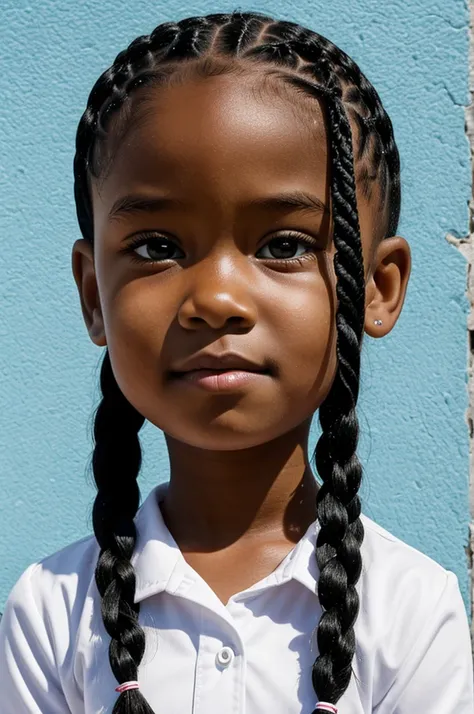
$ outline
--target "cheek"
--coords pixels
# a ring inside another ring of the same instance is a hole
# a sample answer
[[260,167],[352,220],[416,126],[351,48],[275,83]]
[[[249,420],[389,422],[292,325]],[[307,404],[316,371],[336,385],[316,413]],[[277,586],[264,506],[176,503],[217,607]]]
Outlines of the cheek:
[[321,278],[312,284],[310,289],[302,286],[288,294],[285,306],[279,313],[275,311],[271,322],[274,342],[278,346],[282,374],[281,387],[292,402],[299,402],[305,409],[315,411],[326,395],[333,380],[336,361],[335,295],[331,282]]
[[152,276],[128,282],[115,290],[108,290],[102,305],[107,343],[113,368],[118,384],[129,401],[146,416],[143,410],[144,403],[160,386],[160,358],[165,340],[176,312],[167,303],[168,292],[164,291],[157,291]]

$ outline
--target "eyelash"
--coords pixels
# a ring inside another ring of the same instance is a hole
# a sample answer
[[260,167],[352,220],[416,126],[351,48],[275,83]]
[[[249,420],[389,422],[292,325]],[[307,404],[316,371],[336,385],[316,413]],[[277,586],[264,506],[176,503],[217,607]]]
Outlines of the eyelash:
[[[168,258],[161,260],[146,259],[134,252],[136,248],[145,245],[154,238],[157,238],[168,242],[178,247],[170,238],[158,233],[143,234],[133,237],[128,245],[122,252],[129,255],[132,261],[141,264],[154,264],[165,263],[170,260],[177,260],[172,258]],[[321,250],[317,240],[296,231],[290,231],[272,237],[262,246],[261,250],[265,247],[273,240],[280,238],[294,239],[297,243],[302,243],[310,248]],[[305,260],[310,259],[314,259],[310,252],[305,254],[291,258],[260,258],[269,262],[274,265],[283,264],[300,264]]]

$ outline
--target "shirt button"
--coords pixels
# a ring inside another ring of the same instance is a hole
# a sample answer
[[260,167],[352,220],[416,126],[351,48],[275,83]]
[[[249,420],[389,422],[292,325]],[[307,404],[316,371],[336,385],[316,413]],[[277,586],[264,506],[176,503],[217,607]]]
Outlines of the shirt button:
[[218,652],[216,656],[216,660],[217,664],[223,667],[227,667],[232,661],[234,657],[234,652],[229,646],[225,646]]

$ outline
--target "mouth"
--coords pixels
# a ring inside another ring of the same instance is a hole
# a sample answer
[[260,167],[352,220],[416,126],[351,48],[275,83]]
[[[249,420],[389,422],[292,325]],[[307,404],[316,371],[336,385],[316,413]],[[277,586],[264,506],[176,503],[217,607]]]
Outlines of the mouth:
[[253,386],[257,386],[259,382],[270,377],[270,370],[266,369],[261,370],[226,367],[222,369],[206,369],[202,368],[198,369],[194,369],[182,372],[172,372],[170,377],[183,386],[197,387],[212,392],[226,392],[239,390]]
[[170,378],[177,383],[186,386],[198,387],[211,392],[225,392],[232,391],[255,385],[260,381],[271,376],[271,372],[268,367],[237,354],[226,353],[220,355],[204,354],[198,355],[184,363],[181,369],[174,369],[169,372]]

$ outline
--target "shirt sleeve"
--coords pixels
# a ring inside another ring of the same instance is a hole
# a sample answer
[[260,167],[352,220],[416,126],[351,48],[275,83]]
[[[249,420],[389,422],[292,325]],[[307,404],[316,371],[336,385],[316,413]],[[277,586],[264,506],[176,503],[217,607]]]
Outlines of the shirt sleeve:
[[[412,714],[418,711],[427,714],[474,714],[474,674],[472,648],[468,621],[463,600],[460,592],[457,575],[447,570],[447,575],[444,588],[434,607],[429,613],[396,678],[383,700],[373,710],[373,714]],[[407,638],[414,633],[406,632]]]
[[59,680],[53,643],[49,633],[46,619],[41,616],[35,596],[35,590],[32,586],[32,578],[36,571],[38,564],[33,564],[26,569],[10,593],[3,616],[0,622],[0,682],[1,714],[70,714]]

